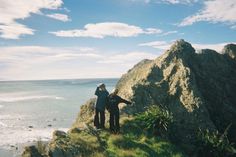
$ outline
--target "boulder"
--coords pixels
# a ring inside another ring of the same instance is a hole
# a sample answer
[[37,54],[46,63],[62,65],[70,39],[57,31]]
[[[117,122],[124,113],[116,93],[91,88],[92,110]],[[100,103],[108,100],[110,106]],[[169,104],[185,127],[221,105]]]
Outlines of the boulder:
[[23,152],[22,157],[43,157],[39,152],[37,148],[34,146],[27,146],[29,147],[25,147]]

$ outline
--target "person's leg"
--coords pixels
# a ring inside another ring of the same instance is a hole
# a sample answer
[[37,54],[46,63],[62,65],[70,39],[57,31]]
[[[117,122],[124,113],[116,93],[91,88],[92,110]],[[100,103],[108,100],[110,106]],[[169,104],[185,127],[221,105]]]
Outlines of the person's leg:
[[112,112],[110,112],[110,117],[109,121],[110,125],[110,131],[113,132],[114,130],[114,113]]
[[120,131],[119,116],[119,111],[116,111],[115,114],[115,131],[118,132]]
[[100,111],[100,126],[101,128],[105,128],[105,111]]
[[97,109],[95,109],[94,123],[94,126],[97,128],[99,128],[99,116],[98,118],[99,114]]

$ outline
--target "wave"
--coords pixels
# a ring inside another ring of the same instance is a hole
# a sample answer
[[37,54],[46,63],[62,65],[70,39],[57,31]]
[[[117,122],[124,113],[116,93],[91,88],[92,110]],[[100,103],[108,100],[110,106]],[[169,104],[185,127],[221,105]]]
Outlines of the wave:
[[17,93],[8,93],[0,94],[0,102],[9,102],[7,103],[16,102],[23,101],[34,100],[47,99],[64,100],[65,98],[53,95],[32,95],[32,93],[28,93],[21,92]]
[[43,141],[47,141],[51,139],[52,138],[52,134],[55,129],[61,130],[66,132],[70,129],[68,128],[47,128],[43,129],[32,129],[31,130],[27,129],[23,129],[15,131],[9,130],[4,130],[0,135],[0,139],[4,139],[5,140],[0,140],[0,148],[3,148],[10,149],[11,144],[12,145],[16,145],[30,143],[39,140]]
[[6,127],[8,126],[4,123],[0,121],[0,127]]

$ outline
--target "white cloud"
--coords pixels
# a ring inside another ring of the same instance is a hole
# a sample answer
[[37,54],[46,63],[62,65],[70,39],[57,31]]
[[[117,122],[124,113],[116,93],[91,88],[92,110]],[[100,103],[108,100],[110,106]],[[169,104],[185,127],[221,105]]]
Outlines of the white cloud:
[[143,60],[144,59],[154,59],[158,56],[156,55],[151,53],[143,52],[127,52],[129,53],[121,54],[117,54],[109,55],[103,58],[105,59],[98,61],[98,63],[106,63],[111,64],[109,63],[124,64],[133,65],[139,61]]
[[147,34],[157,34],[162,33],[162,30],[154,28],[147,28],[145,31],[144,29],[142,33]]
[[1,79],[7,80],[8,79],[43,79],[66,78],[86,78],[91,77],[95,78],[102,77],[119,77],[135,64],[141,60],[146,58],[150,59],[154,59],[157,55],[145,52],[135,52],[137,51],[119,53],[115,52],[113,53],[101,51],[88,47],[54,47],[32,46],[16,46],[14,47],[0,47],[0,73]]
[[180,26],[184,26],[191,25],[197,22],[204,21],[206,21],[214,23],[218,23],[218,22],[230,24],[236,24],[236,0],[208,0],[203,3],[204,5],[203,9],[202,9],[197,13],[193,15],[187,17],[178,25]]
[[131,25],[125,24],[127,23],[109,22],[103,22],[105,23],[87,24],[86,25],[85,24],[84,29],[64,30],[62,30],[54,32],[50,32],[50,33],[60,37],[87,37],[98,38],[102,38],[110,36],[115,37],[129,37],[136,36],[142,34],[157,34],[162,32],[160,29],[152,28],[143,29],[137,26]]
[[179,32],[177,31],[167,31],[169,32],[165,32],[160,35],[161,36],[166,36],[171,34],[175,34]]
[[142,43],[138,45],[141,46],[147,46],[162,50],[165,50],[169,49],[172,43],[173,42],[161,41],[151,41],[153,42]]
[[27,18],[31,16],[31,14],[41,14],[41,9],[48,9],[53,10],[57,9],[63,4],[62,0],[16,0],[18,1],[12,0],[0,0],[1,7],[0,12],[0,36],[1,38],[12,39],[18,39],[20,36],[25,34],[30,35],[34,34],[33,29],[29,28],[26,26],[16,21],[18,20]]
[[0,23],[0,36],[1,38],[10,39],[19,39],[19,36],[22,35],[33,35],[34,30],[30,28],[27,27],[27,26],[17,23],[10,23],[12,24],[2,25]]
[[198,2],[200,0],[130,0],[136,2],[138,1],[146,3],[151,3],[151,2],[155,3],[159,3],[174,4],[190,4]]
[[160,1],[172,4],[191,4],[196,2],[199,0],[162,0]]
[[0,50],[2,52],[0,55],[0,61],[5,62],[13,63],[14,62],[30,63],[34,64],[41,63],[50,63],[58,61],[71,59],[75,59],[83,57],[95,58],[99,58],[102,57],[98,54],[97,54],[95,50],[91,48],[83,47],[52,47],[32,46],[17,46],[13,47],[1,47]]
[[[236,42],[224,42],[224,43],[208,44],[199,44],[195,43],[191,44],[194,48],[198,50],[205,49],[210,49],[214,50],[218,52],[221,52],[224,46],[230,43],[236,44]],[[147,46],[162,50],[168,50],[170,48],[174,41],[169,42],[165,41],[155,41],[151,42],[143,43],[139,44],[139,46]]]
[[48,14],[45,16],[58,20],[65,22],[70,21],[72,20],[67,16],[69,15],[63,14],[55,13],[53,14]]
[[198,50],[199,48],[199,50],[204,49],[211,49],[216,51],[220,53],[223,49],[224,46],[230,43],[236,44],[236,42],[230,42],[228,43],[223,43],[209,44],[192,44],[193,47]]

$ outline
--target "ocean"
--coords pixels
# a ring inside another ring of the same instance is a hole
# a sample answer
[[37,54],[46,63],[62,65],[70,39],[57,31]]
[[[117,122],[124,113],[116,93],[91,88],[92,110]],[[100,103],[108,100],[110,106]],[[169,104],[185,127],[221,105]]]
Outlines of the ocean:
[[67,131],[71,126],[75,120],[81,105],[85,103],[90,98],[95,97],[94,92],[96,88],[96,85],[102,82],[106,84],[107,90],[110,91],[114,88],[118,80],[119,79],[75,79],[71,80],[53,80],[31,81],[1,81],[0,84],[0,157],[7,157],[18,156],[21,150],[20,147],[28,143],[31,143],[37,140],[48,141],[52,136],[52,132],[57,129]]

